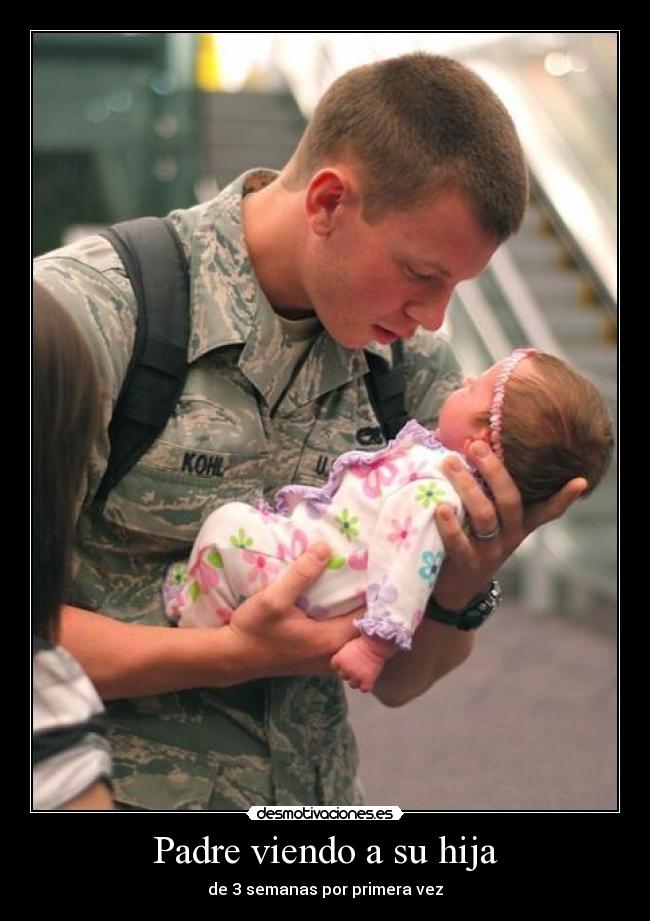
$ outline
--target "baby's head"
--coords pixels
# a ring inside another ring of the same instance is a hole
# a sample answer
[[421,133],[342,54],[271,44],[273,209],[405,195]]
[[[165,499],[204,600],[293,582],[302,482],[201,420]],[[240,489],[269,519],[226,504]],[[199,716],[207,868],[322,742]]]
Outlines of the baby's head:
[[502,460],[519,489],[525,505],[548,498],[574,477],[584,477],[589,485],[583,495],[588,495],[601,480],[610,463],[613,446],[612,420],[605,401],[592,382],[555,356],[532,349],[518,349],[508,358],[494,365],[478,378],[466,381],[464,387],[450,395],[440,410],[438,437],[447,448],[466,454],[470,443],[475,440],[485,440]]

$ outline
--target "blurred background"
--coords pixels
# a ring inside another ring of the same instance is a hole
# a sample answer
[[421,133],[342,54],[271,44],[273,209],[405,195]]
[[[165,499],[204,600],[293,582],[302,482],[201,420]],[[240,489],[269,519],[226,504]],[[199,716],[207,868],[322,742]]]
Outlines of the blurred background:
[[[413,50],[449,54],[476,70],[504,101],[518,127],[532,174],[532,198],[522,230],[500,250],[480,279],[460,284],[445,325],[467,373],[477,373],[518,346],[533,345],[569,359],[598,383],[617,422],[617,248],[618,36],[616,32],[422,32],[275,32],[33,32],[33,247],[35,256],[116,221],[147,214],[159,215],[208,199],[246,169],[261,166],[281,168],[289,158],[319,97],[334,78],[353,66]],[[482,631],[475,666],[466,665],[406,711],[386,711],[358,694],[351,695],[352,718],[358,726],[369,802],[398,802],[402,807],[469,808],[613,808],[616,796],[617,462],[591,499],[531,536],[501,573],[508,604]],[[509,760],[519,750],[523,762],[515,772],[485,753],[495,750],[493,732],[501,719]],[[442,752],[437,732],[421,735],[427,706],[439,721],[445,755],[437,772],[430,762]],[[398,786],[402,797],[392,795],[407,751],[414,753]],[[539,704],[538,684],[544,684],[546,709]],[[462,722],[451,718],[464,700]]]

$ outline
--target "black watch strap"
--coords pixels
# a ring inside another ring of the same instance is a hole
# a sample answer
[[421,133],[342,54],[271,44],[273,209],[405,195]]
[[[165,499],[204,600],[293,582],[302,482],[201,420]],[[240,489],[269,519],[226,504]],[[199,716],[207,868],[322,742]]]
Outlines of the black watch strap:
[[442,608],[430,597],[426,608],[424,617],[463,630],[471,630],[480,627],[498,606],[502,598],[501,586],[495,578],[490,584],[487,590],[477,596],[463,609],[459,611],[450,611]]

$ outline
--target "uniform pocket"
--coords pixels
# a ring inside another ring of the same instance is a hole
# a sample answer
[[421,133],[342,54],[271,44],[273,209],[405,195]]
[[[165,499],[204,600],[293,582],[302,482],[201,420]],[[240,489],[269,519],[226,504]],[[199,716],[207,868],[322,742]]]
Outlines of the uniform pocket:
[[121,729],[111,729],[107,735],[114,748],[115,772],[113,779],[113,794],[118,807],[136,811],[201,811],[247,809],[252,805],[271,805],[274,800],[271,762],[267,756],[248,751],[231,754],[225,752],[197,753],[167,743],[155,742],[138,737]]
[[296,471],[295,482],[300,484],[319,487],[324,486],[328,479],[333,463],[338,455],[324,449],[314,448],[307,445],[302,454]]
[[[104,509],[104,518],[124,531],[133,552],[137,552],[138,536],[154,538],[160,550],[184,550],[191,545],[203,521],[210,512],[226,503],[236,501],[254,504],[261,496],[259,477],[253,477],[250,470],[246,471],[244,463],[231,464],[229,476],[192,475],[187,472],[155,469],[143,461],[137,465],[116,487],[110,494]],[[199,460],[199,470],[205,468],[209,471],[209,462]],[[151,552],[151,544],[145,544],[142,551]],[[212,468],[216,469],[216,462],[212,460]]]
[[208,809],[213,788],[214,772],[201,755],[172,745],[146,740],[119,730],[111,730],[108,734],[115,753],[115,771],[113,779],[113,795],[118,807],[122,805],[134,810],[158,811],[171,810],[176,811]]

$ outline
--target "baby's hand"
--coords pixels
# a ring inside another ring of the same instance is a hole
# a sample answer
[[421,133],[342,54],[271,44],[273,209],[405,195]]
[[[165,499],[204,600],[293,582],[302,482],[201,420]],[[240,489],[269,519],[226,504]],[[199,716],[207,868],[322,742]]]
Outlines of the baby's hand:
[[331,667],[352,688],[367,692],[371,691],[377,678],[381,672],[386,661],[393,655],[397,648],[393,642],[365,635],[361,635],[346,643],[331,659]]

